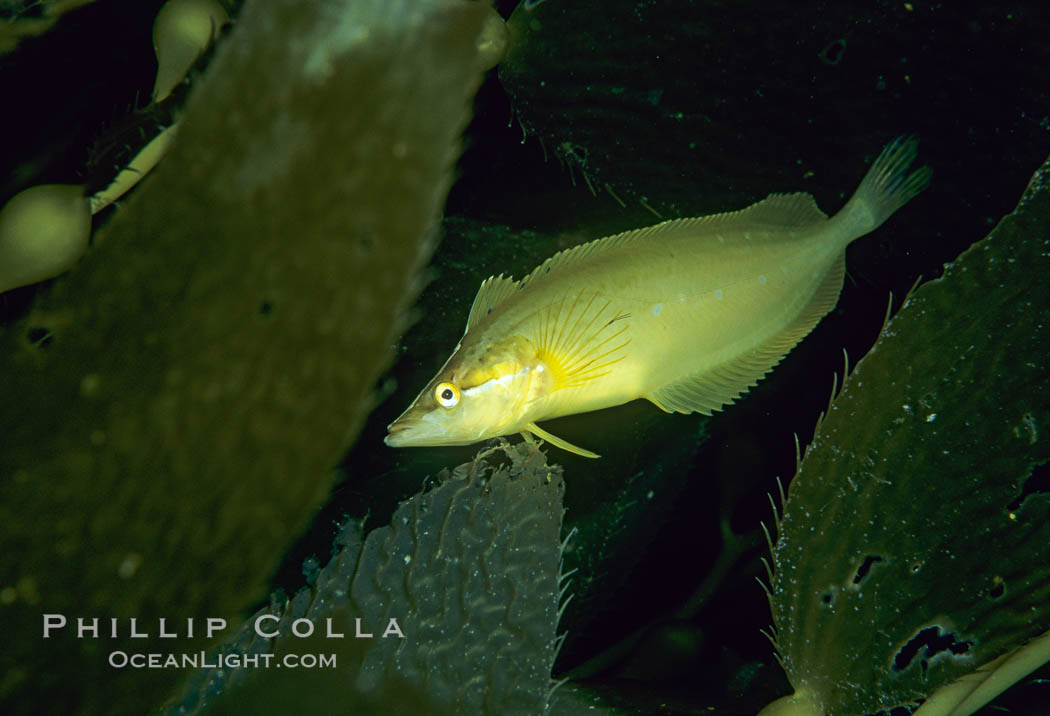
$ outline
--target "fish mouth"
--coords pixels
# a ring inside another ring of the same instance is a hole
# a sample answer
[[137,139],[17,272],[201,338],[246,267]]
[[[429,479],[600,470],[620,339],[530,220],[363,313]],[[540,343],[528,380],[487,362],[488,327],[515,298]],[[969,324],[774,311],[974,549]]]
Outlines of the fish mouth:
[[385,444],[392,447],[404,447],[418,444],[412,438],[412,431],[411,426],[404,423],[395,422],[387,426],[388,432],[384,439]]
[[444,433],[443,426],[432,424],[424,415],[421,420],[417,418],[407,419],[400,418],[387,426],[388,433],[384,440],[385,444],[392,447],[412,447],[444,444]]
[[403,420],[399,419],[387,426],[388,433],[384,439],[385,444],[391,447],[411,447],[434,446],[467,445],[486,439],[488,435],[466,435],[450,432],[448,426],[425,415],[421,419]]

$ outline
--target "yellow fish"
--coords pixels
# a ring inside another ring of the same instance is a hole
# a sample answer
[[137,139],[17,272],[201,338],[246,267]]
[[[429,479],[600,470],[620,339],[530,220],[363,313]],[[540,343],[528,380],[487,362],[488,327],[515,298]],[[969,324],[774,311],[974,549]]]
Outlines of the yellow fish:
[[740,211],[670,221],[596,240],[555,254],[518,282],[501,274],[483,282],[471,308],[464,335],[445,364],[407,410],[389,426],[385,443],[392,446],[462,445],[513,433],[531,434],[578,455],[598,457],[539,428],[537,421],[606,408],[644,397],[666,412],[711,414],[749,390],[789,352],[836,304],[843,283],[845,248],[852,241],[872,231],[928,185],[932,171],[926,166],[908,174],[918,144],[914,138],[898,138],[884,149],[844,208],[829,219],[808,193],[774,194]]

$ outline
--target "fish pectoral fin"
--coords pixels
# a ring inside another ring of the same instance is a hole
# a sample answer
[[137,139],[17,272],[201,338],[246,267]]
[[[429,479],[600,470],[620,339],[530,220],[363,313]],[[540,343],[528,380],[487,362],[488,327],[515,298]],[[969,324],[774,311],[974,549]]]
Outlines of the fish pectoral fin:
[[572,290],[551,302],[538,313],[536,332],[532,337],[537,359],[543,362],[550,371],[554,390],[580,386],[609,374],[626,356],[631,337],[629,332],[631,313],[614,304],[614,300],[597,292]]
[[555,436],[539,427],[534,423],[528,423],[525,427],[527,432],[523,431],[522,435],[528,439],[527,435],[529,433],[557,447],[572,453],[591,458],[599,458],[600,455],[585,449],[576,446],[562,439]]

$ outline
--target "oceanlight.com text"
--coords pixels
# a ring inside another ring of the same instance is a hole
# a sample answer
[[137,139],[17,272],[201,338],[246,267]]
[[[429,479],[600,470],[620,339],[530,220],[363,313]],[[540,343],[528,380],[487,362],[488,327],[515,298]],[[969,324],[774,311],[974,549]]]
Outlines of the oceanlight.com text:
[[210,654],[204,651],[193,653],[157,653],[127,652],[118,650],[109,653],[108,662],[111,667],[119,669],[164,669],[168,668],[187,669],[281,668],[300,669],[329,669],[337,667],[337,658],[335,653],[325,654],[285,654],[279,657],[273,653],[259,654]]

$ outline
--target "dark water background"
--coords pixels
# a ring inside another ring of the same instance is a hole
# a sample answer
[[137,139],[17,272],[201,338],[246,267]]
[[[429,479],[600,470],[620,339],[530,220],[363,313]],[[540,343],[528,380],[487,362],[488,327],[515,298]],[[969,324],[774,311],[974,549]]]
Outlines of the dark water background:
[[[757,578],[765,549],[757,524],[771,515],[767,495],[795,472],[795,435],[804,448],[847,354],[854,363],[872,345],[892,294],[895,308],[917,279],[929,280],[1012,209],[1032,173],[1050,153],[1050,106],[1045,69],[1050,66],[1050,13],[1042,3],[762,3],[587,3],[551,15],[540,45],[518,50],[517,65],[500,80],[493,71],[478,94],[430,283],[418,304],[420,320],[401,342],[398,362],[376,390],[383,399],[339,467],[342,478],[308,533],[289,548],[272,586],[292,592],[301,585],[304,559],[326,559],[336,523],[348,514],[382,526],[398,502],[421,489],[427,475],[470,459],[477,447],[392,450],[381,443],[385,428],[443,363],[462,330],[479,281],[502,272],[520,277],[549,254],[577,243],[658,221],[646,204],[666,219],[742,208],[771,192],[811,191],[827,214],[839,209],[883,144],[902,132],[920,138],[919,161],[934,168],[932,186],[875,233],[854,243],[847,252],[848,277],[838,307],[745,400],[714,417],[666,416],[644,401],[544,424],[551,432],[604,455],[597,463],[551,449],[550,459],[566,467],[566,526],[579,528],[565,559],[579,570],[563,626],[569,633],[556,672],[578,668],[643,626],[644,637],[597,670],[597,683],[644,710],[651,698],[678,703],[683,713],[725,700],[753,707],[787,688],[761,632],[771,619]],[[99,2],[0,63],[3,96],[0,200],[32,183],[89,181],[148,131],[133,109],[145,105],[155,72],[148,31],[160,2]],[[726,519],[743,547],[716,580],[705,582],[724,548],[721,521]],[[16,321],[35,295],[31,287],[0,296],[0,319]],[[1024,704],[1047,696],[1046,684],[1033,684],[1004,697],[1014,713],[1042,713]],[[505,18],[516,3],[496,3]]]

